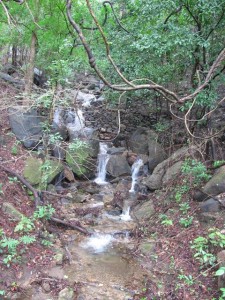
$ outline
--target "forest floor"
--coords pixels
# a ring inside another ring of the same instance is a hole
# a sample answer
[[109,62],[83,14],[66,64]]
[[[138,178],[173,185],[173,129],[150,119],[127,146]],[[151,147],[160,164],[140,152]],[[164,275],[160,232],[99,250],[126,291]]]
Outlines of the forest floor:
[[[193,218],[190,226],[182,227],[179,221],[182,216],[180,208],[180,203],[165,201],[169,190],[151,194],[154,199],[155,209],[155,215],[149,220],[138,225],[134,233],[134,237],[139,241],[143,240],[147,237],[156,241],[154,255],[151,259],[155,260],[155,265],[152,271],[157,280],[153,281],[147,278],[140,289],[132,299],[139,300],[168,299],[180,300],[187,299],[210,300],[219,298],[217,279],[215,275],[216,268],[209,266],[203,266],[194,257],[194,252],[190,246],[194,239],[200,236],[205,236],[208,231],[208,225],[202,224],[198,219],[198,212],[199,208],[198,203],[192,201],[190,195],[187,195],[189,203],[188,215]],[[0,299],[24,299],[22,298],[12,298],[19,293],[23,293],[23,288],[17,283],[22,275],[25,266],[37,273],[51,265],[52,261],[53,251],[51,247],[48,247],[38,241],[25,247],[18,245],[19,260],[4,262],[4,252],[0,247],[0,270],[1,274],[0,283],[0,293],[5,291],[6,298],[0,295]],[[12,220],[8,216],[3,210],[3,203],[10,203],[24,215],[28,217],[32,216],[35,210],[35,206],[32,197],[28,195],[27,189],[15,178],[5,171],[0,170],[0,240],[5,237],[13,239],[18,239],[19,235],[15,230],[18,221]],[[0,163],[17,173],[22,174],[25,160],[29,155],[29,151],[25,150],[20,143],[17,142],[11,131],[8,119],[7,108],[10,104],[13,106],[13,102],[17,93],[16,89],[2,82],[0,85],[0,103],[3,104],[0,113]],[[54,289],[56,295],[62,287],[68,284],[65,282],[56,282]],[[222,218],[218,218],[213,225],[214,227],[223,228]],[[34,230],[37,237],[44,226],[37,222],[37,226]],[[168,223],[163,222],[165,213],[171,217]],[[134,257],[140,254],[134,251]],[[172,184],[170,189],[175,188]]]

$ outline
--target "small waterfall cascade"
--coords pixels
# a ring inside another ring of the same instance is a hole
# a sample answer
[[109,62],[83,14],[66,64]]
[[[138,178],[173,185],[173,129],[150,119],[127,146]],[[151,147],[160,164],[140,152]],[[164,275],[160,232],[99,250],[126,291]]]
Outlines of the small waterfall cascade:
[[105,143],[100,143],[100,150],[98,156],[97,176],[97,178],[93,181],[96,183],[100,185],[107,184],[106,179],[106,169],[107,163],[109,159],[110,155],[107,153],[108,147],[109,146]]
[[76,111],[71,111],[73,110],[68,111],[68,120],[72,119],[71,120],[71,122],[68,122],[66,126],[69,132],[70,137],[75,138],[76,138],[81,135],[82,135],[85,127],[85,119],[83,115],[83,113],[81,109],[77,109]]
[[123,210],[122,214],[120,215],[120,219],[123,221],[127,221],[131,220],[130,211],[130,206],[126,206],[128,207],[124,207]]
[[135,198],[135,186],[137,182],[138,178],[138,174],[140,169],[143,165],[143,163],[142,159],[138,158],[134,163],[132,166],[132,181],[131,188],[129,191],[130,195],[128,200],[126,201],[125,201],[122,214],[120,215],[120,219],[123,221],[129,221],[131,220],[130,211],[130,207],[131,201],[132,203]]
[[134,164],[132,166],[132,180],[131,189],[128,191],[131,193],[135,193],[135,186],[137,182],[138,176],[139,171],[140,169],[143,165],[143,160],[139,158],[134,162]]

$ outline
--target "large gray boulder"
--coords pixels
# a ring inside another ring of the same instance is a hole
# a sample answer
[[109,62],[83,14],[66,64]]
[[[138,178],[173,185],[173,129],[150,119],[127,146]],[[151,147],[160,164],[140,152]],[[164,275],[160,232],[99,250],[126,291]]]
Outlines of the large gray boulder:
[[129,165],[125,156],[121,155],[112,155],[109,159],[106,168],[108,174],[114,177],[117,177],[127,175],[131,175],[131,169]]
[[149,141],[156,141],[157,137],[156,133],[153,131],[147,128],[145,128],[139,127],[131,136],[129,140],[129,146],[131,150],[135,153],[148,155],[149,153]]
[[179,174],[181,170],[182,162],[187,158],[194,155],[196,153],[196,149],[193,147],[185,147],[180,149],[173,153],[170,157],[159,164],[156,167],[151,175],[143,179],[142,183],[148,187],[149,189],[154,190],[162,188],[162,187],[167,185],[170,181],[176,178]]
[[215,196],[225,192],[225,166],[221,166],[215,173],[213,176],[205,185],[201,190],[202,191],[197,191],[194,196],[194,200],[199,201],[203,201],[213,196]]
[[148,164],[150,172],[152,172],[156,166],[160,163],[165,159],[166,159],[166,154],[164,150],[160,144],[153,140],[149,140],[148,143],[148,153],[149,157]]
[[12,131],[16,136],[18,140],[19,140],[23,143],[26,148],[34,148],[39,144],[42,137],[42,123],[44,122],[45,118],[41,116],[38,115],[37,110],[38,109],[32,108],[28,109],[24,109],[20,107],[15,107],[17,108],[9,108],[8,111],[10,124]]

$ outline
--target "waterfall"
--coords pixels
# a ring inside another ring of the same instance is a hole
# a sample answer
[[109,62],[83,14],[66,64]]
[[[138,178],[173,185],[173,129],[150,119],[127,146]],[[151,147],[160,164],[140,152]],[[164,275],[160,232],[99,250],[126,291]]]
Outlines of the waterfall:
[[131,220],[130,211],[130,206],[129,206],[125,208],[124,207],[122,214],[120,215],[120,219],[123,221],[127,221]]
[[82,110],[78,109],[75,111],[70,110],[68,113],[68,119],[71,118],[72,120],[72,122],[70,122],[67,124],[67,128],[69,133],[70,139],[72,140],[84,134],[85,122],[85,118],[84,118]]
[[141,166],[143,166],[143,162],[142,159],[137,159],[132,166],[132,182],[131,189],[129,191],[130,193],[134,193],[135,191],[135,186],[137,182],[139,170],[140,170]]
[[106,143],[100,143],[100,150],[98,156],[97,177],[94,181],[95,182],[100,185],[108,183],[106,181],[106,169],[107,163],[109,159],[109,154],[107,154],[108,146]]
[[129,221],[131,220],[130,213],[130,205],[133,200],[134,202],[135,196],[135,186],[137,182],[139,170],[143,166],[143,162],[142,159],[137,159],[132,166],[132,181],[131,188],[129,191],[130,195],[128,200],[124,202],[124,205],[122,213],[119,218],[123,221]]

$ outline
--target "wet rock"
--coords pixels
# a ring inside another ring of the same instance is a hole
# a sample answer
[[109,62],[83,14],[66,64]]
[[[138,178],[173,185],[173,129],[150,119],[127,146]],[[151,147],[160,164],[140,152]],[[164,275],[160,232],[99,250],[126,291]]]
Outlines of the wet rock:
[[12,219],[16,221],[20,221],[21,219],[24,215],[17,210],[13,205],[7,202],[5,202],[2,204],[2,208],[3,212],[7,213]]
[[131,174],[131,169],[125,157],[121,155],[114,155],[110,157],[108,162],[106,168],[108,174],[114,177],[117,177]]
[[81,203],[86,202],[88,196],[84,194],[80,194],[76,192],[72,193],[74,192],[71,192],[66,195],[67,199],[68,199],[75,203]]
[[109,149],[108,149],[107,153],[111,155],[114,155],[123,154],[126,149],[127,148],[121,147],[117,147],[119,148],[114,147]]
[[12,131],[16,136],[24,145],[27,148],[35,148],[40,142],[41,137],[42,139],[42,123],[44,122],[45,118],[38,115],[37,110],[34,108],[28,109],[24,109],[20,107],[16,108],[9,108],[8,112],[10,124]]
[[219,212],[220,210],[220,206],[218,201],[212,198],[211,198],[200,204],[200,208],[201,212]]
[[151,200],[144,203],[137,205],[132,212],[132,216],[133,215],[139,220],[137,221],[142,221],[149,218],[153,215],[155,211],[154,206],[152,201]]
[[74,298],[74,292],[71,288],[67,287],[68,288],[65,288],[59,292],[58,300],[73,300]]

